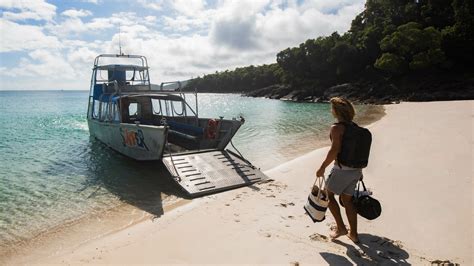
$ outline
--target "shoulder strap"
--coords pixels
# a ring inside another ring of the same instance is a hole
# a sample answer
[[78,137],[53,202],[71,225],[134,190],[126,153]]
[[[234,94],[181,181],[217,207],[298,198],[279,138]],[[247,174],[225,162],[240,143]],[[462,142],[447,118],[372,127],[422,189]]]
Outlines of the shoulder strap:
[[353,125],[354,126],[358,126],[355,122],[351,121],[352,122],[337,122],[332,124],[335,125],[340,125],[349,126]]

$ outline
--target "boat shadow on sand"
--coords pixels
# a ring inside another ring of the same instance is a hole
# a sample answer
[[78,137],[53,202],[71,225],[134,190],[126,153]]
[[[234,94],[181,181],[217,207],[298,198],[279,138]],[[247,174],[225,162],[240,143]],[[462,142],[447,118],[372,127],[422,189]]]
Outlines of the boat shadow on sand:
[[398,241],[394,241],[387,238],[369,234],[359,234],[360,243],[356,245],[345,243],[339,240],[334,240],[333,242],[347,248],[346,254],[353,262],[349,261],[346,257],[336,254],[325,252],[321,252],[320,255],[331,265],[352,265],[355,263],[358,265],[411,265],[406,261],[409,257],[408,252],[404,250],[402,244]]
[[163,205],[163,200],[174,198],[190,199],[175,182],[161,161],[136,161],[120,154],[107,147],[95,139],[91,138],[86,161],[87,166],[86,177],[82,187],[77,192],[88,191],[88,198],[99,197],[103,193],[111,193],[117,197],[122,202],[129,204],[149,213],[156,218],[161,216],[164,212]]

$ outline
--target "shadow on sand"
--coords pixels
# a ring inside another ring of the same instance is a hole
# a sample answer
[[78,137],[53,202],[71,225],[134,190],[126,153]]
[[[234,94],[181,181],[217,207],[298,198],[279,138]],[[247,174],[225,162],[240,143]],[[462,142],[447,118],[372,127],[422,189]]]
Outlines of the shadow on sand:
[[358,265],[411,265],[406,261],[409,257],[409,255],[404,249],[400,242],[391,240],[387,238],[368,234],[359,234],[360,244],[347,244],[338,240],[334,240],[334,243],[344,246],[347,249],[346,254],[352,261],[350,261],[345,257],[335,254],[325,252],[321,252],[320,255],[331,265],[353,265],[354,262]]

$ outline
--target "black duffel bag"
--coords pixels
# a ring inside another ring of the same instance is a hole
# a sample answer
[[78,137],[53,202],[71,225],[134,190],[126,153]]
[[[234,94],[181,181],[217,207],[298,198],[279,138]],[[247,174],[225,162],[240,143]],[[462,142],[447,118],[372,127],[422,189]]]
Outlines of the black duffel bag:
[[380,202],[366,193],[362,193],[360,190],[360,183],[363,187],[363,191],[367,191],[364,183],[361,179],[358,184],[355,192],[353,198],[353,203],[359,215],[369,220],[375,219],[381,215],[382,208],[381,207]]

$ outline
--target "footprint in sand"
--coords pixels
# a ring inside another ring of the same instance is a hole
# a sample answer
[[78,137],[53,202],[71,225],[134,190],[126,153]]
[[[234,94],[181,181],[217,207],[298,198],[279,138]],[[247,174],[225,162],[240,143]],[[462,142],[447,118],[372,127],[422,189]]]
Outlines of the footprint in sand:
[[328,237],[317,233],[315,233],[312,235],[308,237],[313,241],[320,241],[327,242],[329,241]]
[[452,262],[448,260],[433,260],[435,261],[431,261],[431,265],[442,266],[456,266],[460,265],[460,264]]
[[379,244],[381,246],[393,245],[393,246],[401,249],[403,246],[402,242],[398,240],[393,240],[383,237],[382,238],[378,238],[373,240],[371,240],[371,242]]
[[261,229],[258,230],[258,235],[268,238],[272,237],[271,233],[265,230]]

